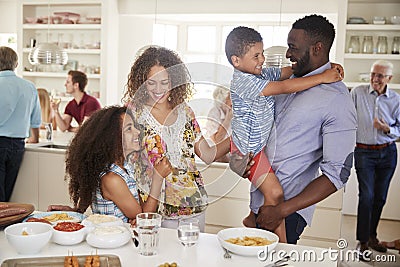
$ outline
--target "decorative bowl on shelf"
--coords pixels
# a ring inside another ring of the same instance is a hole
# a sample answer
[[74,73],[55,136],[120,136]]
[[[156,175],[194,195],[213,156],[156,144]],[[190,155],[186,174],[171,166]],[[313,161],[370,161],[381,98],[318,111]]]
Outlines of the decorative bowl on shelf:
[[367,22],[364,18],[360,17],[351,17],[349,18],[347,23],[350,24],[366,24]]
[[358,78],[360,82],[369,82],[370,80],[370,73],[359,73],[359,77]]
[[390,21],[392,24],[400,24],[400,16],[391,16]]
[[380,25],[382,25],[386,23],[386,18],[381,16],[374,16],[373,19],[373,24]]

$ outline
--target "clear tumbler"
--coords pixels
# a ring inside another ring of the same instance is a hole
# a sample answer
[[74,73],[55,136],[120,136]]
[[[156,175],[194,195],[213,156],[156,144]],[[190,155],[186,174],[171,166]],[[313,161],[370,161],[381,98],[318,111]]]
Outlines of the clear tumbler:
[[388,50],[388,48],[387,37],[385,36],[378,36],[377,47],[377,53],[380,54],[387,54]]
[[362,47],[362,53],[371,54],[373,53],[373,41],[372,36],[364,36]]

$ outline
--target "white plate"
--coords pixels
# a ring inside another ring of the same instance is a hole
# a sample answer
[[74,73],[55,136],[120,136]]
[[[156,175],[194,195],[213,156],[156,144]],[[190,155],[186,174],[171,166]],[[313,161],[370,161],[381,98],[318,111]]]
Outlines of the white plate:
[[[248,228],[242,227],[244,228],[229,228],[222,230],[217,233],[217,236],[221,246],[233,253],[244,256],[258,256],[261,251],[267,251],[269,252],[274,249],[277,244],[278,244],[279,238],[276,234],[265,230],[253,228]],[[231,238],[244,238],[245,236],[252,237],[260,237],[264,238],[275,241],[271,244],[266,246],[245,246],[233,244],[224,240]]]
[[132,238],[130,231],[124,226],[101,226],[97,227],[87,235],[86,240],[88,244],[94,247],[99,248],[116,248],[126,244]]
[[60,222],[80,222],[86,218],[86,215],[82,214],[83,213],[64,211],[50,211],[52,212],[47,212],[31,214],[31,215],[24,219],[24,222],[30,218],[34,217],[35,218],[39,218],[41,219],[45,217],[50,216],[54,214],[59,214],[64,213],[68,215],[68,216],[72,218],[68,220],[63,220],[51,221],[52,224],[55,225]]

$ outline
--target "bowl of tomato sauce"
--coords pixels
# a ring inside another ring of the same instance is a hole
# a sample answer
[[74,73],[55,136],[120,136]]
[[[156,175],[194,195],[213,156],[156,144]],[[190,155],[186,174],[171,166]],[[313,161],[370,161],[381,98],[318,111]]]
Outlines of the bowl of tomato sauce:
[[79,223],[73,222],[60,222],[53,226],[53,230],[52,241],[60,245],[73,245],[77,244],[81,242],[85,239],[86,235],[86,230],[85,226]]

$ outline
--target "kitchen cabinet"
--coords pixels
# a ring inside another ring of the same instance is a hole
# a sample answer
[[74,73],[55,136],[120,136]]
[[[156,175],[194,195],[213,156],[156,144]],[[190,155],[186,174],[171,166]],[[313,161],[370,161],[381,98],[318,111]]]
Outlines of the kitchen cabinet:
[[[66,93],[64,85],[68,70],[77,69],[86,73],[89,79],[86,91],[90,94],[100,97],[100,101],[104,106],[107,102],[108,88],[116,89],[117,73],[109,71],[116,69],[117,63],[110,54],[116,49],[118,14],[116,0],[103,1],[97,0],[69,0],[40,0],[34,1],[20,0],[18,7],[18,50],[20,54],[20,68],[16,69],[22,77],[35,83],[36,87],[41,87],[62,96]],[[36,43],[48,42],[55,43],[67,51],[69,60],[66,66],[54,65],[41,65],[33,66],[29,63],[28,56],[31,49],[32,41],[36,39]],[[49,15],[51,17],[50,24],[46,23]],[[72,14],[80,14],[79,19]],[[62,98],[64,102],[69,98]]]
[[49,204],[57,204],[72,205],[69,198],[68,189],[68,185],[66,181],[64,181],[65,171],[65,150],[60,149],[58,150],[52,149],[48,151],[41,151],[36,149],[26,148],[24,156],[10,202],[30,203],[34,205],[37,210],[46,211]]
[[[390,85],[392,89],[400,90],[400,79],[399,75],[400,65],[400,54],[391,54],[392,43],[395,36],[400,36],[400,25],[391,24],[390,17],[395,15],[399,15],[400,9],[400,5],[398,1],[394,0],[349,0],[347,4],[347,13],[346,17],[347,21],[352,17],[357,17],[362,18],[369,24],[351,24],[347,23],[345,26],[345,44],[343,57],[345,70],[345,76],[344,81],[349,88],[359,85],[361,83],[369,83],[369,81],[359,81],[359,73],[369,73],[372,63],[379,59],[388,60],[394,64],[393,77]],[[377,48],[378,36],[384,36],[387,38],[388,48],[388,54],[382,54],[372,53],[366,54],[362,53],[362,45],[364,36],[372,36],[374,51]],[[350,53],[352,49],[349,49],[351,36],[359,36],[360,44],[360,53]],[[386,23],[382,25],[373,24],[373,16],[386,17]]]

